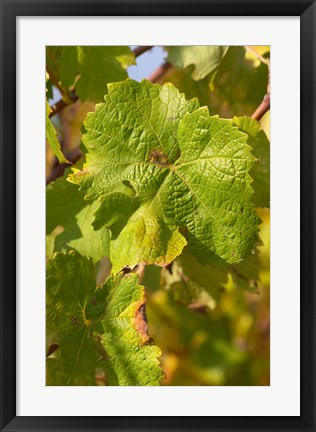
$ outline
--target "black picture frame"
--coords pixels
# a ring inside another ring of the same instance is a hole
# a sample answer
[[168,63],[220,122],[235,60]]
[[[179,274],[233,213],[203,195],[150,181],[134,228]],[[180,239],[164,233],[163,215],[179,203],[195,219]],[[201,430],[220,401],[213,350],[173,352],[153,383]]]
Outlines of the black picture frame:
[[[1,431],[117,431],[142,430],[168,431],[193,430],[228,431],[316,431],[315,410],[316,404],[315,389],[316,345],[315,318],[316,314],[315,301],[315,223],[316,161],[315,157],[316,101],[316,1],[296,0],[159,0],[155,1],[85,0],[66,0],[61,2],[52,0],[0,0],[1,27],[1,53],[0,124],[1,144],[0,149],[1,219],[0,223],[1,295]],[[300,16],[300,33],[301,113],[300,117],[301,159],[301,262],[301,334],[301,386],[300,390],[301,404],[299,417],[111,417],[16,417],[16,239],[16,130],[16,16],[106,16]]]

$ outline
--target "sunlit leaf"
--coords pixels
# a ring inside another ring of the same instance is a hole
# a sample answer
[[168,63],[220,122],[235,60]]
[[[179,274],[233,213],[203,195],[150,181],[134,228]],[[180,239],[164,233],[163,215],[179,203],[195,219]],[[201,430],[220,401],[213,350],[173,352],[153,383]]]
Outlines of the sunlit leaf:
[[191,309],[200,311],[211,310],[215,308],[221,293],[227,280],[227,269],[208,265],[204,266],[198,263],[190,252],[188,248],[185,248],[182,254],[176,259],[172,265],[171,272],[164,270],[163,275],[164,285],[173,290],[175,296],[175,300],[180,303],[190,307]]
[[107,91],[107,83],[123,80],[127,78],[126,67],[135,63],[135,58],[133,53],[128,46],[69,46],[63,48],[60,60],[60,79],[62,87],[69,87],[75,84],[76,93],[82,101],[88,100],[98,102],[103,100],[104,95]]
[[253,148],[253,153],[257,160],[250,172],[253,179],[252,187],[255,189],[254,201],[257,207],[270,207],[270,143],[264,131],[260,129],[260,125],[256,120],[245,117],[234,117],[234,122],[238,128],[249,135],[248,143]]
[[62,152],[61,149],[60,144],[57,138],[57,133],[49,117],[50,112],[51,114],[51,109],[49,104],[47,100],[46,101],[46,139],[48,142],[53,153],[58,159],[60,163],[70,163],[65,157]]
[[111,262],[115,273],[125,266],[132,267],[141,262],[166,265],[180,254],[187,241],[179,229],[185,227],[191,250],[201,260],[208,258],[216,261],[239,262],[250,253],[257,236],[257,219],[252,202],[251,178],[249,174],[254,159],[246,142],[247,136],[236,128],[231,121],[209,116],[207,109],[199,108],[196,100],[187,101],[172,85],[158,86],[144,80],[140,83],[129,80],[125,82],[111,85],[105,103],[98,105],[95,113],[89,114],[84,124],[86,132],[82,139],[86,152],[86,160],[81,170],[75,170],[68,180],[79,185],[87,199],[100,198],[101,204],[96,213],[95,228],[106,226],[112,230]]
[[104,256],[109,256],[109,245],[110,237],[109,230],[105,228],[95,231],[92,225],[94,218],[93,214],[98,206],[97,202],[84,200],[83,195],[76,186],[66,181],[67,172],[64,177],[58,179],[47,186],[46,203],[46,233],[50,235],[57,226],[62,228],[53,241],[54,247],[54,252],[71,250],[72,249],[76,250],[83,255],[92,258],[94,262],[98,261]]
[[228,46],[173,46],[168,49],[168,61],[178,68],[184,68],[193,64],[194,68],[192,72],[192,78],[195,80],[199,80],[205,77],[219,66],[228,49]]
[[137,284],[137,276],[133,274],[115,278],[111,277],[100,287],[96,287],[96,278],[93,262],[72,251],[69,255],[57,254],[54,259],[47,262],[47,376],[47,385],[96,385],[101,379],[104,385],[130,385],[134,386],[159,385],[163,375],[157,358],[161,355],[160,349],[149,341],[145,313],[145,297],[143,287]]

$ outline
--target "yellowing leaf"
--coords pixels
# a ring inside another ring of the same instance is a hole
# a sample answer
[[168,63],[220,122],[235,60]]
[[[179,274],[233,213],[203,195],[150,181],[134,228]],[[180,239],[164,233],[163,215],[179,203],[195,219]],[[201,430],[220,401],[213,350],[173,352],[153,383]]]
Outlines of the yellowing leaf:
[[54,259],[47,261],[47,385],[95,385],[102,381],[103,385],[128,385],[139,386],[159,385],[163,375],[157,358],[161,355],[160,349],[151,343],[147,332],[147,324],[145,314],[145,301],[144,288],[137,284],[137,276],[133,274],[108,279],[102,286],[96,287],[96,277],[93,262],[72,251],[69,255],[56,254]]
[[196,100],[186,101],[176,88],[169,84],[162,86],[152,84],[145,80],[140,83],[130,80],[126,82],[111,84],[105,103],[97,105],[95,113],[90,113],[84,123],[86,132],[82,138],[85,149],[86,161],[80,170],[75,169],[69,180],[79,185],[87,199],[100,198],[101,204],[96,212],[95,229],[105,226],[112,230],[112,242],[110,256],[115,274],[124,266],[132,267],[141,262],[166,265],[179,255],[188,241],[195,256],[200,260],[224,261],[231,263],[240,261],[250,253],[257,238],[257,219],[252,201],[253,194],[249,172],[255,160],[246,141],[248,136],[236,128],[232,121],[210,116],[206,108],[199,108]]

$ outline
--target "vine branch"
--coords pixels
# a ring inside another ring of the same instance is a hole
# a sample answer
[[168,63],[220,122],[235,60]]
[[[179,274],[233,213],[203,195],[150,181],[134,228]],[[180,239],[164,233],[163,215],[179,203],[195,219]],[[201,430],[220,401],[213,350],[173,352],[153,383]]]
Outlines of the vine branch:
[[[70,101],[66,101],[65,98],[60,99],[58,102],[51,107],[52,110],[49,116],[50,117],[54,116],[62,110],[67,106],[77,101],[78,100],[78,96],[74,94],[71,98],[70,96]],[[48,65],[47,67],[47,71],[51,79],[51,80],[57,89],[59,90],[62,95],[65,95],[65,89],[62,88],[59,84],[58,80],[54,75],[50,69]],[[135,58],[136,58],[146,52],[153,48],[153,46],[137,46],[133,51]],[[69,99],[70,94],[66,93],[67,99]]]
[[147,79],[153,83],[155,83],[159,81],[166,72],[167,71],[171,68],[172,65],[168,62],[166,62],[163,64],[152,73]]
[[55,115],[61,111],[67,106],[74,103],[78,100],[78,96],[76,95],[74,95],[74,96],[70,103],[65,101],[64,99],[60,99],[57,103],[52,106],[51,107],[52,110],[50,114],[49,113],[49,117],[51,117]]
[[133,50],[133,52],[136,58],[147,51],[153,48],[153,46],[139,46]]
[[254,112],[251,117],[252,118],[258,121],[259,121],[270,108],[270,59],[265,58],[253,48],[250,46],[245,46],[246,50],[256,56],[263,64],[267,65],[268,69],[268,78],[267,93],[260,104]]
[[[69,167],[71,165],[65,163],[61,164],[59,163],[57,159],[56,159],[53,167],[52,168],[51,173],[48,178],[47,176],[46,183],[47,184],[48,184],[53,181],[60,177],[64,174],[65,169]],[[82,156],[82,152],[79,148],[75,148],[68,154],[64,156],[66,156],[68,161],[72,164],[76,163],[80,158]]]
[[255,119],[255,120],[259,121],[270,108],[270,93],[269,93],[265,95],[261,103],[260,104],[251,116],[251,118]]

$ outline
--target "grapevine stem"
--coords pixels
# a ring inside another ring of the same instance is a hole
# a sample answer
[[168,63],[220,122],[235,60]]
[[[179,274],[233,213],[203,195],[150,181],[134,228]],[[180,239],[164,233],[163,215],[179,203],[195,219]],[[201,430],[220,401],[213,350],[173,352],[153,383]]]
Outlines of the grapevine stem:
[[[51,107],[52,110],[49,116],[50,117],[54,116],[62,110],[67,106],[77,101],[79,97],[75,95],[72,99],[71,102],[67,102],[63,99],[61,99],[55,104]],[[139,46],[133,50],[135,57],[137,57],[144,53],[154,47],[152,46]],[[52,71],[50,71],[47,66],[47,70],[50,77],[53,83],[59,90],[63,95],[64,90],[60,86],[58,80],[53,76]]]
[[172,65],[168,62],[165,62],[165,63],[155,70],[147,79],[153,83],[154,83],[158,82],[166,72],[167,71],[171,68]]
[[[69,164],[61,164],[56,160],[51,172],[50,176],[46,179],[46,184],[48,184],[53,181],[62,176],[63,175],[66,168],[69,167]],[[78,148],[74,148],[67,156],[67,160],[72,164],[76,163],[80,158],[82,155],[82,151]]]
[[153,48],[153,46],[139,46],[133,50],[135,57],[137,57],[149,50]]
[[[51,117],[55,115],[65,108],[65,107],[70,105],[70,103],[66,102],[64,99],[60,99],[58,102],[51,107],[52,110],[50,114],[49,113],[49,117]],[[74,96],[73,100],[72,100],[71,104],[75,102],[78,100],[78,96]]]
[[259,121],[270,108],[270,93],[269,93],[265,95],[261,103],[260,104],[254,112],[251,117],[252,118],[258,121]]

